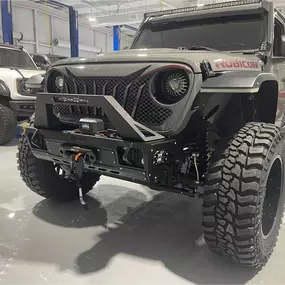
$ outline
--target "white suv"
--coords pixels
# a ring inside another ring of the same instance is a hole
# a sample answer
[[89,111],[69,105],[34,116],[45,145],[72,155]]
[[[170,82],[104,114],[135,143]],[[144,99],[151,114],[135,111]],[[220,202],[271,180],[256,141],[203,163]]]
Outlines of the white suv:
[[0,44],[0,145],[4,145],[12,140],[16,134],[17,130],[17,120],[25,119],[32,115],[35,109],[36,94],[37,90],[27,88],[25,83],[31,76],[38,75],[44,76],[44,72],[38,69],[28,52],[19,46]]

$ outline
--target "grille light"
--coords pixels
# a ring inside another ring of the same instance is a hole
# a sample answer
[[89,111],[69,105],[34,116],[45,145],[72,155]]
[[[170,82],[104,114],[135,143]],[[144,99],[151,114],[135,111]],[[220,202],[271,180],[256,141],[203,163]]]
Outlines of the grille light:
[[211,4],[207,4],[202,6],[200,5],[182,8],[166,10],[162,11],[153,12],[145,13],[144,16],[145,18],[152,17],[157,17],[166,15],[170,15],[180,13],[184,13],[191,12],[208,10],[220,8],[230,7],[237,6],[254,4],[258,4],[262,2],[261,0],[236,0],[238,1],[233,1],[218,3]]

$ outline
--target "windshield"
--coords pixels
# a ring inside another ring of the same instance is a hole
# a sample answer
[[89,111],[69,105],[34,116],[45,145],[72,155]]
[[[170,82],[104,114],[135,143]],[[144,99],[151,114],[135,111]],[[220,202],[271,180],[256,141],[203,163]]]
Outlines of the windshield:
[[36,69],[36,67],[34,63],[30,57],[25,51],[21,50],[17,50],[4,48],[0,48],[0,67],[11,67],[27,69]]
[[203,46],[224,51],[251,50],[258,49],[260,44],[264,41],[265,35],[265,22],[261,14],[251,15],[227,16],[216,18],[178,21],[170,20],[166,22],[158,21],[151,21],[144,24],[142,31],[134,42],[132,48],[176,48],[180,47],[185,48],[190,48],[194,46]]

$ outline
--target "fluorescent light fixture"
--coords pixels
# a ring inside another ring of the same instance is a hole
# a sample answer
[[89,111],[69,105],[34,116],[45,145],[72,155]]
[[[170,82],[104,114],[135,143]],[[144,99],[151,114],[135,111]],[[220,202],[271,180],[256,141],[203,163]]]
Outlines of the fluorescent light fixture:
[[94,17],[89,17],[89,21],[92,22],[96,22],[96,18]]

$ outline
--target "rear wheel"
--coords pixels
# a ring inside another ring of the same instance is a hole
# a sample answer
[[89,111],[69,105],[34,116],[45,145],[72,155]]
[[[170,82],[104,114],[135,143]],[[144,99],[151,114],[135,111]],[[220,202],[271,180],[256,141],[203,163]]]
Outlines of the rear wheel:
[[0,102],[0,145],[2,145],[6,144],[11,141],[15,137],[17,130],[17,120],[14,111],[10,108],[6,102]]
[[284,208],[284,163],[285,159],[284,132],[274,125],[262,123],[249,123],[237,133],[232,140],[214,154],[209,170],[205,188],[203,208],[205,239],[210,249],[214,252],[228,257],[234,261],[250,267],[261,267],[266,263],[271,254],[276,243]]
[[[35,193],[48,199],[53,199],[59,201],[70,201],[79,198],[78,189],[75,182],[76,181],[68,180],[63,176],[60,168],[53,163],[48,161],[38,159],[33,155],[26,137],[22,136],[18,149],[18,165],[21,176],[26,185]],[[82,187],[83,195],[90,191],[99,179],[100,175],[93,173],[85,173],[82,179]]]

